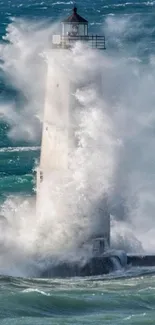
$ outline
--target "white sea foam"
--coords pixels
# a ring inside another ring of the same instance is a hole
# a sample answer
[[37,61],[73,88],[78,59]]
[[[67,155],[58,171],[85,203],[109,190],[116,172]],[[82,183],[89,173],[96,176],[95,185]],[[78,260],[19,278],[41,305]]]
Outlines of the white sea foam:
[[0,152],[15,152],[28,151],[28,152],[32,151],[36,151],[40,149],[40,147],[38,146],[31,147],[33,146],[29,147],[4,147],[0,148]]
[[47,293],[41,290],[30,288],[26,289],[25,289],[21,292],[26,293],[37,293],[41,295],[48,296],[50,296],[50,293]]

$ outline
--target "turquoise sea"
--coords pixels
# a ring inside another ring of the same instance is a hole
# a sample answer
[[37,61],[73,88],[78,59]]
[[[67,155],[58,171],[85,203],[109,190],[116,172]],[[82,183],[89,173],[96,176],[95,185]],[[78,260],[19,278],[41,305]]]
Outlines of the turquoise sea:
[[[0,235],[0,324],[5,325],[21,324],[26,325],[67,324],[142,325],[155,324],[155,270],[150,268],[145,269],[133,268],[126,270],[119,270],[108,276],[64,279],[41,279],[37,277],[36,252],[31,252],[34,234],[32,230],[36,222],[33,216],[31,205],[35,199],[35,171],[40,153],[41,125],[38,116],[44,104],[45,81],[44,64],[42,64],[42,54],[50,45],[51,27],[55,21],[60,20],[69,15],[73,5],[73,1],[26,0],[1,0],[0,5],[0,35],[1,39],[0,50],[0,208],[2,217]],[[90,21],[90,33],[104,34],[106,38],[106,50],[103,54],[102,74],[103,78],[102,100],[104,100],[103,109],[106,113],[114,139],[117,140],[116,153],[111,159],[114,167],[113,184],[110,191],[110,210],[113,222],[112,231],[112,242],[115,247],[125,247],[126,251],[135,251],[140,247],[147,253],[155,253],[154,229],[155,219],[155,98],[155,1],[137,0],[133,1],[115,0],[106,0],[84,1],[78,0],[77,4],[80,14]],[[46,231],[41,239],[43,247],[47,236]],[[106,146],[112,146],[112,142],[107,140]],[[10,224],[7,232],[5,223]],[[49,228],[47,224],[44,230],[48,229],[49,239]]]

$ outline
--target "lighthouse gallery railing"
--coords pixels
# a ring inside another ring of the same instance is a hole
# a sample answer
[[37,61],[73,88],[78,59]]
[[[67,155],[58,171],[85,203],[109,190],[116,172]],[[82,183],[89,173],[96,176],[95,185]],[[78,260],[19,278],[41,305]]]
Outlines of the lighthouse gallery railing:
[[55,43],[54,47],[61,48],[67,48],[65,49],[72,47],[74,43],[79,41],[82,42],[86,43],[92,48],[94,48],[104,50],[106,49],[105,44],[105,36],[94,35],[88,36],[72,36],[68,35],[64,36],[62,35],[60,38],[60,43],[56,45]]

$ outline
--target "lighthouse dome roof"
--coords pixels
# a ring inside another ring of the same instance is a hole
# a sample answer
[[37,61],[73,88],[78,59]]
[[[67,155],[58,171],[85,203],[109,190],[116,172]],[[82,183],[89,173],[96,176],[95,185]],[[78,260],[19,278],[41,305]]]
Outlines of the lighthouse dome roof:
[[75,6],[74,5],[73,12],[70,16],[63,20],[63,23],[80,23],[87,24],[88,22],[87,20],[80,16],[77,12],[77,7]]

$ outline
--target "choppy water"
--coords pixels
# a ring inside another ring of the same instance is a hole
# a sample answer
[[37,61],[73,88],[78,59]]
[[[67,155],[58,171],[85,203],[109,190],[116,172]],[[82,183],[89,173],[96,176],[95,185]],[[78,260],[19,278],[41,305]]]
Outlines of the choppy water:
[[94,278],[61,280],[44,280],[36,279],[32,281],[18,278],[14,278],[0,277],[0,283],[1,291],[0,295],[1,299],[1,312],[0,314],[1,324],[52,324],[81,324],[99,324],[102,322],[105,324],[153,324],[155,315],[154,308],[155,299],[154,294],[155,287],[154,284],[154,276],[144,277],[119,279],[109,279],[105,281],[101,278]]
[[[112,196],[112,211],[116,216],[116,220],[129,219],[129,223],[139,234],[138,239],[144,241],[146,250],[155,252],[154,237],[154,218],[155,204],[154,195],[155,185],[154,176],[155,118],[154,113],[155,95],[155,56],[155,1],[145,1],[99,0],[93,1],[77,2],[82,15],[90,21],[92,32],[105,32],[107,43],[107,57],[111,57],[104,66],[104,96],[106,103],[114,122],[116,134],[122,143],[122,150],[118,159],[119,163],[116,167],[115,185]],[[34,196],[34,170],[39,156],[40,134],[40,124],[31,120],[31,109],[42,101],[27,88],[31,76],[27,59],[21,59],[28,54],[30,59],[35,47],[44,49],[44,44],[48,42],[44,37],[38,41],[37,34],[31,39],[27,35],[25,26],[21,19],[18,24],[16,18],[23,18],[31,31],[31,24],[36,23],[49,24],[55,20],[68,15],[72,7],[72,1],[34,1],[5,0],[0,2],[0,34],[1,38],[8,34],[13,46],[5,50],[1,48],[1,58],[6,64],[2,64],[0,88],[1,110],[2,117],[0,127],[0,201],[3,205],[3,212],[10,210],[15,214],[18,207],[11,202],[12,198],[30,198]],[[4,276],[0,277],[0,324],[75,324],[151,324],[155,324],[155,277],[150,273],[155,271],[134,269],[106,277],[62,280],[58,279],[53,280],[29,279]],[[11,257],[11,263],[3,269],[3,274],[19,275],[16,270],[20,269],[20,258],[15,261]],[[38,85],[36,70],[31,82]],[[23,105],[29,109],[28,113],[21,113]],[[29,98],[33,99],[31,108],[24,103],[29,102]],[[125,225],[120,224],[117,232],[124,230]],[[24,127],[27,133],[21,133]],[[32,30],[34,34],[36,30],[33,26]],[[12,254],[16,246],[12,246]],[[3,259],[0,260],[2,270]],[[128,244],[131,237],[129,233]],[[9,111],[9,106],[14,107]],[[23,55],[19,55],[20,50]]]

